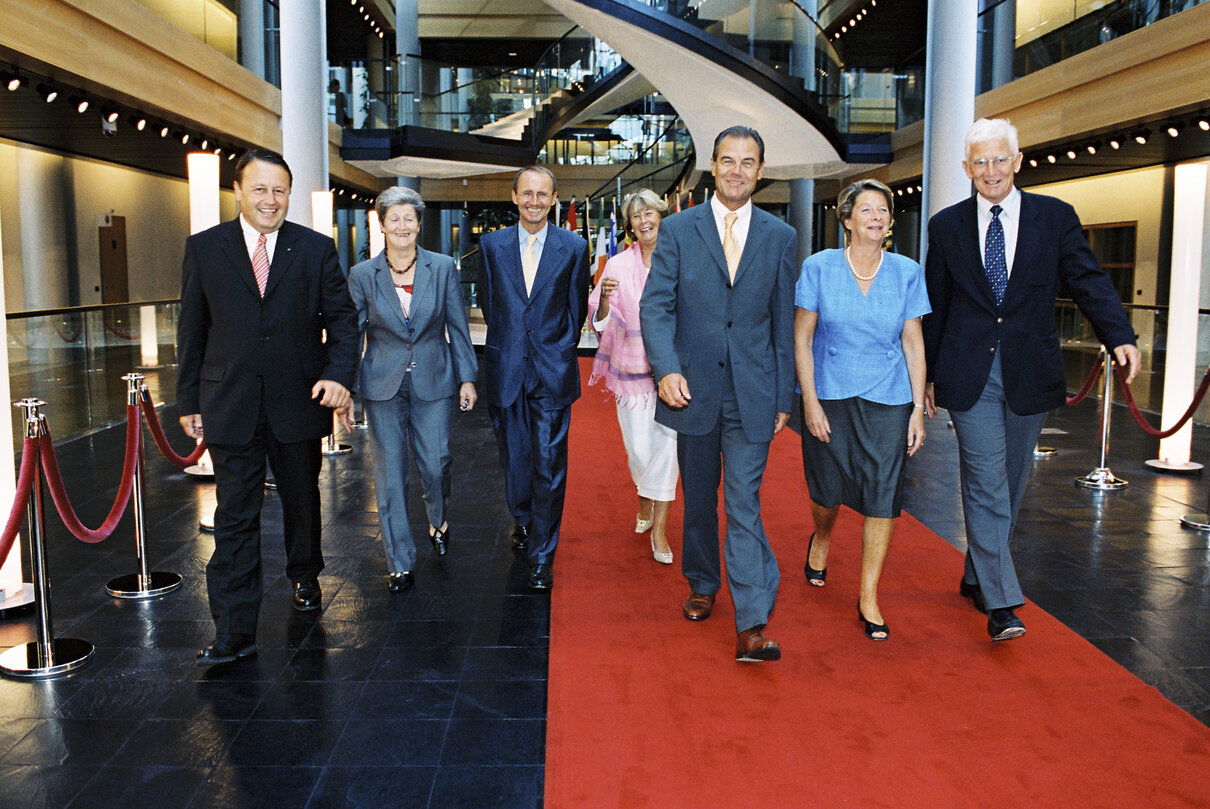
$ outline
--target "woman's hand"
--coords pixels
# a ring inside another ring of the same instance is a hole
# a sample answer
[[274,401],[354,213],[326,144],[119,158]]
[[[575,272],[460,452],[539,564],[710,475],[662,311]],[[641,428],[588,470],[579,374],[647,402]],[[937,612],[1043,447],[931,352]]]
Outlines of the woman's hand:
[[610,312],[610,300],[618,286],[618,279],[611,277],[603,277],[600,281],[600,294],[597,317],[598,321]]
[[926,436],[924,420],[925,412],[913,404],[912,416],[910,416],[907,434],[907,454],[910,456],[914,455],[921,447]]
[[465,382],[461,384],[458,398],[460,410],[464,412],[468,412],[472,410],[477,400],[477,395],[474,383],[469,382]]
[[812,436],[824,443],[830,443],[830,427],[825,413],[817,398],[804,397],[804,415],[806,428]]

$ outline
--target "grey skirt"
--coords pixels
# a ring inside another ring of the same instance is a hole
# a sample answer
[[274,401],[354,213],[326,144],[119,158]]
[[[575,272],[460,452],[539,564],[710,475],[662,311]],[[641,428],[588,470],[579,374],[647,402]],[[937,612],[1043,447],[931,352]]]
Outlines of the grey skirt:
[[[843,504],[866,517],[894,518],[900,515],[905,469],[907,430],[913,404],[885,405],[854,397],[841,400],[820,400],[832,431],[829,443],[820,442],[806,429],[805,420],[801,437],[805,478],[813,501],[826,509]],[[800,414],[804,408],[799,398]]]

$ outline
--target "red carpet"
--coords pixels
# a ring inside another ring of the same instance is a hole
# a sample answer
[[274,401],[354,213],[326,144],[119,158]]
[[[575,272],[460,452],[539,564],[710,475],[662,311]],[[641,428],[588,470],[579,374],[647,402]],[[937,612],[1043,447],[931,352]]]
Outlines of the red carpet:
[[724,807],[1006,807],[1210,807],[1210,731],[1054,619],[1030,604],[1021,613],[1030,630],[1022,640],[991,644],[983,620],[955,591],[962,558],[951,546],[907,515],[899,520],[880,594],[892,638],[883,644],[867,641],[856,618],[859,541],[857,518],[846,510],[834,537],[826,589],[809,589],[801,573],[811,521],[797,438],[787,430],[774,441],[763,494],[766,529],[783,568],[778,606],[767,630],[784,648],[781,662],[758,664],[735,663],[733,612],[725,584],[711,619],[696,625],[680,616],[687,586],[680,572],[680,509],[675,506],[670,535],[677,562],[669,568],[652,561],[646,536],[632,534],[635,503],[612,402],[590,388],[573,409],[568,494],[552,604],[545,805],[548,809]]

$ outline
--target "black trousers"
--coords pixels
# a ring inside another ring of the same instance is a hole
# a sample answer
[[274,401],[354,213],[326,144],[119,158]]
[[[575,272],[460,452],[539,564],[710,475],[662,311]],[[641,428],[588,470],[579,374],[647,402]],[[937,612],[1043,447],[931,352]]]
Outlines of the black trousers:
[[321,526],[318,478],[322,463],[321,439],[282,443],[275,438],[262,412],[252,440],[244,445],[208,444],[214,465],[217,500],[214,522],[215,550],[207,566],[207,591],[218,634],[240,633],[255,635],[263,590],[260,547],[266,459],[273,472],[283,511],[284,541],[287,558],[286,574],[293,583],[317,576],[324,567],[321,549]]

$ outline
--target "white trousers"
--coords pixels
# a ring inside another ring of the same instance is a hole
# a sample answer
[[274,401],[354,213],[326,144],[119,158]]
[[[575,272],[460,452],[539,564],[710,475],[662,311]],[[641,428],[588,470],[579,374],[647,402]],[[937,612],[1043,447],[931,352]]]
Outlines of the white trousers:
[[630,472],[639,496],[658,501],[674,501],[678,476],[676,431],[655,422],[655,395],[616,398],[618,419],[628,459]]

